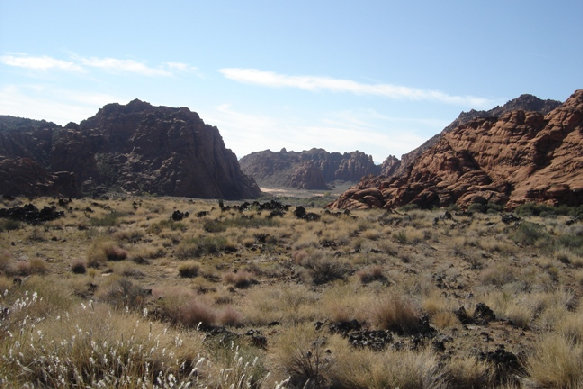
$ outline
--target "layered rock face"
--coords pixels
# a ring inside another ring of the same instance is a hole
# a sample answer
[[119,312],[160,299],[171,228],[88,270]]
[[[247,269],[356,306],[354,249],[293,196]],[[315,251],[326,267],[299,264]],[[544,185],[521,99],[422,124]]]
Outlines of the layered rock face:
[[[253,180],[242,173],[234,153],[227,149],[216,127],[205,125],[198,115],[187,108],[154,107],[147,103],[136,99],[126,105],[110,104],[100,109],[97,115],[83,121],[78,125],[72,124],[62,127],[50,123],[11,118],[0,118],[0,152],[5,164],[23,158],[37,165],[46,175],[38,174],[39,182],[53,182],[51,188],[44,191],[26,190],[24,185],[8,186],[2,173],[0,161],[0,177],[3,195],[41,195],[59,193],[67,196],[111,190],[119,190],[130,193],[148,193],[160,195],[232,199],[257,197],[261,192]],[[73,183],[72,188],[60,190],[59,181],[67,182],[67,176]],[[29,168],[26,176],[14,175],[29,183],[35,179]],[[54,175],[66,178],[53,179]]]
[[539,107],[542,112],[510,109],[518,105],[516,101],[524,97],[511,101],[509,109],[501,109],[498,114],[489,110],[487,116],[478,115],[460,120],[461,124],[449,126],[426,147],[411,158],[407,165],[402,161],[400,171],[389,177],[383,176],[364,179],[356,186],[345,192],[332,206],[344,208],[383,207],[391,208],[412,203],[422,207],[455,205],[466,206],[472,203],[494,203],[510,208],[529,202],[575,205],[583,205],[583,90],[577,90],[565,103],[545,113],[555,104],[551,101]]
[[310,189],[325,189],[334,180],[357,182],[364,176],[380,173],[380,167],[374,164],[371,156],[358,151],[349,153],[327,152],[322,149],[313,149],[301,152],[291,152],[284,149],[278,152],[266,151],[252,153],[243,157],[240,161],[241,167],[244,172],[255,179],[263,187],[284,187]]

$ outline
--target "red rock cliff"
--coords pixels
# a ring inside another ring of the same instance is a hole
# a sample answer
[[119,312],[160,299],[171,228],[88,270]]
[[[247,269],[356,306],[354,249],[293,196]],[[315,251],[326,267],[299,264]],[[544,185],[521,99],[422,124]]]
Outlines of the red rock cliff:
[[396,207],[412,203],[422,207],[455,205],[466,206],[474,202],[481,203],[491,202],[511,208],[526,202],[575,205],[583,205],[583,90],[577,90],[566,102],[545,115],[537,112],[518,110],[503,113],[499,116],[477,117],[441,133],[431,145],[416,156],[400,175],[389,177],[376,177],[364,179],[356,186],[345,192],[330,206],[345,208],[359,208],[375,206]]

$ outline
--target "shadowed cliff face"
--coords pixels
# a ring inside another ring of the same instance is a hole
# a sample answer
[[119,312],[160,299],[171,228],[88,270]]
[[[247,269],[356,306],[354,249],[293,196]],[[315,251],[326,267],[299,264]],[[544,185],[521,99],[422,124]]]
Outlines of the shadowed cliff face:
[[[460,124],[448,127],[428,145],[394,175],[364,179],[356,186],[345,192],[332,206],[344,208],[383,207],[391,208],[412,203],[422,207],[455,205],[466,206],[473,203],[494,203],[511,208],[526,202],[575,205],[583,205],[583,109],[583,90],[577,90],[565,103],[544,114],[539,112],[520,110],[500,110],[499,116],[495,116],[489,111],[486,117],[476,116],[462,120]],[[543,105],[542,112],[546,111],[549,105]],[[512,107],[516,106],[516,100],[510,102]]]
[[[0,131],[0,153],[6,161],[26,157],[47,173],[37,178],[45,183],[48,189],[37,191],[28,187],[18,186],[3,194],[18,195],[43,195],[57,192],[67,196],[111,190],[119,190],[132,193],[148,193],[161,195],[232,199],[257,197],[261,192],[253,180],[242,173],[234,153],[227,149],[216,127],[205,125],[198,115],[187,108],[154,107],[147,103],[136,99],[126,105],[112,104],[102,107],[97,114],[78,125],[72,124],[62,127],[50,123],[31,121],[26,119],[2,118],[10,124],[5,124]],[[66,188],[57,188],[50,176],[59,171],[71,173],[74,186]],[[27,180],[35,180],[28,167]],[[0,161],[0,180],[6,179],[2,174]],[[13,175],[21,176],[17,168]]]
[[240,161],[241,167],[246,174],[254,178],[260,185],[268,187],[284,187],[308,189],[325,189],[327,185],[336,180],[357,182],[364,176],[380,173],[380,167],[374,164],[371,156],[358,151],[349,153],[329,152],[322,149],[313,149],[301,152],[289,152],[284,149],[278,152],[266,151],[252,153],[243,157]]

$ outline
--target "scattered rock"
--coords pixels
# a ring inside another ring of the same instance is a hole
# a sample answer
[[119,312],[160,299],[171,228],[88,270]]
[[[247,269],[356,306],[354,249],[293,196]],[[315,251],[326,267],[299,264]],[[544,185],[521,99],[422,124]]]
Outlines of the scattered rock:
[[495,316],[493,311],[489,307],[483,303],[477,303],[474,314],[471,316],[468,315],[466,310],[464,306],[461,306],[458,310],[454,312],[461,324],[475,324],[484,325],[490,322],[495,320]]
[[30,203],[22,207],[2,208],[0,210],[0,217],[3,217],[24,222],[35,225],[48,221],[54,220],[64,215],[64,211],[56,211],[56,207],[44,207],[40,210]]
[[306,214],[306,212],[305,207],[302,206],[297,206],[294,212],[294,215],[298,218],[304,218]]
[[388,345],[393,341],[393,337],[390,331],[386,330],[375,330],[371,331],[361,331],[351,332],[348,336],[349,343],[356,348],[366,348],[370,349],[374,351],[382,351],[386,349]]
[[247,331],[246,335],[250,337],[250,341],[253,346],[263,349],[266,349],[267,347],[268,342],[266,337],[258,330],[252,330],[254,329]]
[[518,373],[522,373],[524,370],[517,356],[511,352],[507,351],[502,348],[499,348],[494,351],[481,352],[478,356],[479,359],[489,361],[494,365],[496,382],[502,382],[507,381],[510,376]]
[[511,214],[503,214],[501,219],[503,223],[508,225],[509,224],[518,222],[522,219],[521,218],[515,215]]
[[483,325],[495,320],[496,319],[493,310],[483,303],[477,303],[473,317],[473,322],[476,324],[481,324]]
[[184,218],[190,217],[189,216],[189,212],[184,212],[184,213],[179,210],[175,210],[172,214],[171,217],[173,221],[180,221]]
[[361,323],[354,319],[350,321],[343,321],[329,324],[329,331],[332,333],[338,333],[346,337],[350,332],[356,331],[360,331],[362,327]]

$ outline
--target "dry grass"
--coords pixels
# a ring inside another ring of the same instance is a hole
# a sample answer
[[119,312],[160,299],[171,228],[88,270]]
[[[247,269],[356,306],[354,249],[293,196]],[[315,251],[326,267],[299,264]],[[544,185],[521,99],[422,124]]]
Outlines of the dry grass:
[[440,378],[437,357],[429,351],[397,351],[389,350],[382,352],[376,352],[368,350],[351,349],[342,338],[335,336],[330,342],[330,348],[335,357],[333,362],[326,372],[326,378],[332,387],[349,388],[411,388],[431,388],[440,386]]
[[421,317],[419,308],[409,299],[402,296],[392,294],[381,298],[371,312],[373,321],[378,328],[394,331],[399,334],[409,334],[418,332],[420,328]]
[[87,265],[90,267],[97,268],[109,261],[116,261],[125,260],[127,257],[127,252],[116,244],[115,242],[105,239],[99,239],[92,243],[92,244],[87,255]]
[[86,262],[78,259],[76,259],[71,262],[71,271],[76,274],[82,274],[86,273]]
[[[566,218],[523,217],[523,226],[502,224],[499,215],[458,216],[433,223],[444,211],[402,210],[395,214],[379,210],[361,210],[337,217],[314,207],[307,210],[323,216],[316,221],[297,220],[291,212],[271,219],[256,209],[221,211],[215,201],[167,198],[114,198],[109,200],[75,199],[65,217],[36,227],[21,223],[0,233],[0,386],[33,387],[139,387],[137,379],[148,387],[180,386],[190,382],[191,387],[350,387],[511,387],[519,382],[540,387],[576,387],[582,385],[576,361],[581,361],[583,273],[581,269],[581,224],[565,226]],[[363,332],[388,328],[393,339],[382,352],[353,347],[345,337],[330,333],[330,325],[357,320]],[[501,343],[526,366],[524,371],[501,372],[506,363],[496,364],[483,357]],[[495,322],[461,324],[455,312],[463,305],[470,315],[479,302],[495,311]],[[180,221],[170,220],[174,209],[191,215]],[[34,199],[35,206],[50,205],[55,199]],[[433,338],[422,336],[430,324],[436,332]],[[116,262],[123,253],[134,262]],[[90,357],[95,360],[95,369],[86,366]],[[148,372],[135,366],[150,363]],[[15,354],[17,340],[23,356]],[[500,376],[514,381],[500,383]],[[159,374],[164,383],[154,383]],[[97,352],[108,361],[97,360]],[[37,357],[39,366],[29,365]],[[185,368],[175,367],[179,359]]]
[[377,281],[386,282],[388,281],[384,274],[384,271],[381,265],[374,265],[357,271],[357,276],[363,284],[367,284],[373,281]]
[[489,387],[494,383],[493,370],[486,362],[477,360],[474,356],[467,358],[458,358],[448,361],[444,374],[447,387],[458,388],[474,388]]
[[303,285],[286,284],[278,288],[254,288],[248,291],[242,303],[241,311],[245,313],[245,321],[251,325],[266,325],[273,322],[277,322],[287,325],[307,322],[316,319],[318,309],[316,305],[318,300],[317,294]]
[[568,338],[560,334],[548,334],[543,335],[535,347],[534,353],[530,356],[527,362],[528,372],[532,380],[539,385],[543,387],[566,388],[580,388],[583,384],[583,344]]
[[193,278],[198,276],[199,272],[199,264],[195,262],[188,262],[180,265],[179,269],[179,276],[182,278]]
[[226,273],[223,277],[224,282],[228,284],[232,284],[235,288],[247,288],[253,285],[258,283],[253,274],[247,271],[243,270],[244,271],[232,272]]

